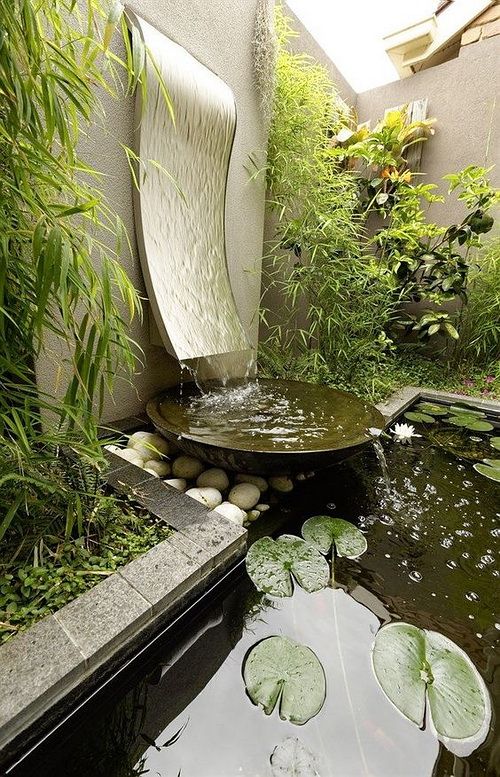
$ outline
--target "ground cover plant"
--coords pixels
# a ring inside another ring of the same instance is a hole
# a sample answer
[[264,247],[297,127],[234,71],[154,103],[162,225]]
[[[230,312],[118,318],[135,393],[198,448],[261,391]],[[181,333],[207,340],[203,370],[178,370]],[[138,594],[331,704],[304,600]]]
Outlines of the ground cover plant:
[[[463,203],[466,211],[460,223],[441,226],[428,220],[425,206],[443,198],[407,164],[413,147],[432,137],[434,120],[409,121],[405,107],[390,111],[373,127],[358,125],[354,113],[340,100],[326,70],[307,56],[293,53],[287,44],[295,31],[279,6],[276,21],[278,45],[275,92],[266,170],[273,237],[269,242],[265,265],[267,275],[262,307],[263,334],[259,363],[267,374],[326,383],[377,400],[404,384],[415,383],[467,393],[499,394],[500,318],[488,312],[498,310],[499,240],[482,245],[494,222],[492,212],[499,195],[490,185],[488,169],[472,166],[448,176],[449,194]],[[419,313],[411,315],[407,304],[421,303]],[[429,358],[428,343],[433,345],[433,355]],[[446,306],[454,302],[456,311]]]
[[[31,568],[52,570],[57,582],[57,566],[89,549],[96,537],[98,546],[109,541],[109,520],[116,526],[122,509],[103,490],[100,475],[104,462],[96,428],[105,393],[112,392],[116,374],[131,376],[139,352],[129,335],[130,320],[140,314],[140,299],[122,267],[122,255],[130,249],[121,221],[101,192],[102,173],[90,167],[79,154],[79,141],[91,122],[105,123],[101,97],[105,93],[117,99],[145,86],[144,63],[147,56],[136,29],[131,31],[132,47],[121,3],[115,1],[105,7],[99,0],[48,2],[40,3],[33,0],[0,0],[0,385],[0,574],[5,575],[24,565],[31,579]],[[58,397],[38,390],[36,368],[43,360],[59,379]],[[15,601],[7,601],[11,586],[3,577],[1,609],[15,610]],[[124,59],[109,47],[114,33],[121,37]],[[24,585],[20,600],[27,599],[30,586]],[[137,538],[131,533],[131,549],[137,546]],[[160,99],[169,99],[163,87]],[[68,543],[78,543],[70,553]]]

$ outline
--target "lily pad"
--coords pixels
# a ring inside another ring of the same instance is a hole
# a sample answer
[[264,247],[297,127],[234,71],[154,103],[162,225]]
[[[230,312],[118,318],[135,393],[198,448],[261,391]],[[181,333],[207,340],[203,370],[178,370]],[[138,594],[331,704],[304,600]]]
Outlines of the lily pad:
[[367,542],[362,532],[351,523],[343,519],[320,515],[309,518],[303,525],[301,532],[305,540],[316,548],[323,554],[327,554],[334,544],[337,555],[353,559],[362,555],[367,550]]
[[423,423],[434,423],[435,419],[430,415],[422,412],[409,411],[404,413],[405,418],[411,421]]
[[296,738],[288,737],[283,740],[274,750],[270,759],[272,777],[320,777],[315,764],[316,760],[314,755]]
[[447,422],[455,426],[467,429],[473,431],[484,432],[493,430],[493,425],[489,422],[469,413],[463,413],[454,415],[447,419]]
[[478,409],[465,403],[460,403],[455,405],[451,405],[449,409],[450,413],[456,415],[469,415],[474,416],[478,418],[483,418],[487,415],[485,412]]
[[266,715],[270,715],[278,704],[279,714],[282,719],[298,725],[304,724],[321,710],[326,696],[326,682],[324,670],[315,653],[308,647],[281,636],[273,636],[263,640],[251,649],[244,664],[243,675],[248,695],[254,704],[262,706]]
[[449,639],[437,632],[424,630],[405,623],[394,623],[380,629],[373,644],[372,661],[375,675],[384,693],[400,712],[419,727],[423,726],[427,699],[431,724],[438,738],[453,753],[463,752],[463,742],[472,743],[474,750],[486,736],[491,718],[491,706],[488,692],[481,676],[465,652]]
[[495,437],[490,438],[490,444],[495,450],[499,450],[500,452],[500,437],[497,436]]
[[329,569],[326,561],[317,549],[300,538],[289,535],[282,535],[276,541],[269,537],[264,537],[256,541],[249,549],[246,559],[246,568],[249,575],[257,589],[272,595],[282,597],[291,596],[293,592],[293,579],[308,592],[312,592],[320,590],[328,584],[329,576]]
[[418,411],[424,414],[434,416],[441,416],[449,414],[449,409],[441,405],[428,402],[421,402],[415,406]]
[[[496,482],[500,482],[500,460],[493,460],[489,459],[482,463],[478,463],[474,464],[474,468],[477,472],[491,480]],[[496,461],[495,465],[491,464]]]

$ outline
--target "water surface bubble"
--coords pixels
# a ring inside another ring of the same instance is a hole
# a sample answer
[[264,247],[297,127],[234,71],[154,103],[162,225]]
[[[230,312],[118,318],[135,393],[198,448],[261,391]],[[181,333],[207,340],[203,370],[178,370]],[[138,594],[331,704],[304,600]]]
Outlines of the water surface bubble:
[[326,506],[328,510],[333,511],[336,509],[336,504],[333,502],[328,502]]
[[409,573],[410,580],[411,579],[416,582],[420,582],[422,579],[422,575],[418,571],[414,570]]
[[479,597],[478,594],[472,591],[470,591],[465,594],[465,598],[470,601],[479,601]]

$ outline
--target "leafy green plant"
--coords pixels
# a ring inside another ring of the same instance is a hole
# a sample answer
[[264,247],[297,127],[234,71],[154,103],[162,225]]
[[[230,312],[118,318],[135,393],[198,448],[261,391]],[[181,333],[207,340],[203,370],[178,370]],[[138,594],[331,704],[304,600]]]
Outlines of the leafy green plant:
[[485,246],[484,250],[475,258],[470,268],[467,292],[467,304],[462,307],[458,325],[460,336],[460,342],[453,355],[454,361],[459,364],[470,363],[487,366],[491,363],[493,373],[500,360],[500,239],[496,238]]
[[[50,475],[50,466],[70,472],[76,465],[60,452],[68,449],[95,467],[103,463],[97,435],[97,417],[106,392],[112,391],[116,374],[131,375],[138,352],[128,333],[131,318],[140,314],[139,298],[125,272],[120,258],[129,248],[123,225],[98,188],[102,173],[90,167],[78,154],[80,134],[101,114],[100,92],[117,97],[145,85],[143,67],[146,54],[137,31],[132,29],[132,49],[121,3],[113,2],[107,15],[100,0],[35,3],[31,0],[0,0],[0,94],[0,410],[0,535],[5,535],[14,519],[31,524],[42,501],[72,495],[61,517],[80,531],[89,514],[83,508],[87,496]],[[35,365],[45,360],[59,377],[61,400],[38,391]],[[113,31],[119,26],[127,57],[124,62],[110,48]]]
[[[101,502],[99,506],[103,525],[100,532],[95,531],[84,538],[72,540],[50,534],[48,526],[34,528],[39,532],[43,529],[44,537],[37,541],[35,557],[31,561],[23,557],[21,548],[9,563],[3,561],[0,565],[0,643],[63,606],[122,566],[168,537],[172,530],[164,523],[145,514],[137,513],[130,507],[109,498],[105,505]],[[26,537],[19,536],[19,543],[26,542]],[[52,511],[57,517],[59,505]]]
[[[267,258],[267,288],[262,316],[267,329],[267,336],[260,353],[263,369],[298,376],[334,374],[347,382],[361,363],[368,361],[380,363],[391,348],[391,340],[384,331],[396,304],[391,277],[380,264],[362,256],[359,242],[363,223],[358,210],[357,182],[353,171],[345,170],[332,153],[332,138],[346,123],[346,108],[338,99],[327,71],[305,56],[293,54],[286,45],[292,33],[289,22],[278,8],[277,25],[279,45],[277,63],[277,84],[268,146],[267,177],[270,207],[273,213],[276,235]],[[280,308],[279,322],[274,321],[272,310],[265,307],[271,297],[269,308]]]

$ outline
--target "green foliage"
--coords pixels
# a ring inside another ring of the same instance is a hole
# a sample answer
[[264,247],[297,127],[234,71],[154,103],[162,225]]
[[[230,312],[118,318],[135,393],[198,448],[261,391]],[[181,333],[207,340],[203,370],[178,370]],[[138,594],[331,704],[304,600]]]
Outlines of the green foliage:
[[[130,249],[120,219],[100,192],[101,174],[79,157],[78,142],[87,125],[101,117],[100,93],[106,92],[117,98],[139,85],[144,90],[144,48],[136,30],[132,32],[134,47],[132,52],[120,2],[113,2],[108,16],[99,0],[86,0],[78,5],[72,0],[39,3],[32,0],[0,0],[0,382],[0,537],[14,520],[35,521],[39,503],[69,497],[62,513],[80,532],[83,494],[61,486],[61,478],[50,478],[51,464],[57,472],[62,464],[61,447],[69,448],[94,466],[102,462],[95,420],[107,391],[112,391],[116,374],[132,375],[138,351],[129,335],[130,320],[141,312],[138,296],[122,267],[122,254]],[[35,367],[43,361],[59,380],[61,399],[38,392]],[[109,48],[113,31],[120,23],[127,56],[124,62]]]
[[469,362],[481,365],[500,361],[500,239],[497,238],[488,245],[472,266],[469,274],[468,295],[467,305],[462,309],[460,324],[460,343],[455,354],[455,360],[462,362]]
[[0,642],[33,624],[46,615],[60,608],[125,564],[163,540],[172,532],[166,524],[146,515],[138,515],[125,506],[118,505],[110,499],[107,506],[106,525],[101,535],[95,533],[76,541],[50,536],[40,543],[36,563],[19,564],[17,559],[8,564],[0,564]]
[[[487,317],[488,306],[497,310],[496,289],[488,280],[497,275],[498,261],[490,260],[482,265],[484,284],[480,281],[471,256],[493,224],[488,212],[499,197],[488,181],[488,169],[472,166],[447,177],[449,188],[469,210],[460,223],[445,228],[427,220],[426,209],[432,203],[442,201],[435,185],[416,182],[407,162],[408,150],[432,136],[432,120],[410,122],[405,108],[389,112],[372,131],[367,124],[357,126],[353,115],[338,97],[326,71],[307,56],[291,53],[287,44],[294,33],[279,7],[277,25],[279,43],[275,100],[268,149],[267,181],[276,239],[267,258],[267,285],[261,313],[266,336],[260,350],[260,366],[265,375],[321,382],[375,400],[408,383],[471,393],[498,391],[498,316]],[[459,342],[449,364],[434,365],[417,349],[438,334]],[[459,316],[440,307],[459,296],[466,302],[468,277],[472,298],[469,334],[467,308]],[[405,302],[428,301],[428,307],[414,317],[405,312]],[[417,333],[417,344],[400,344],[403,329]],[[474,348],[478,358],[458,361],[458,353],[471,354]],[[472,316],[483,319],[482,335],[475,328]],[[459,339],[463,331],[466,344],[463,350]]]
[[268,272],[268,294],[279,296],[280,321],[276,324],[264,309],[263,315],[269,333],[262,349],[262,364],[273,364],[285,353],[284,370],[303,376],[311,370],[317,374],[324,370],[348,376],[362,360],[380,360],[391,344],[383,329],[390,319],[395,303],[392,280],[380,264],[360,255],[359,242],[362,226],[358,210],[357,185],[354,173],[344,169],[333,153],[332,137],[339,132],[347,119],[346,109],[338,99],[326,70],[305,56],[292,54],[287,48],[287,41],[291,34],[289,23],[278,9],[277,26],[279,43],[276,94],[269,138],[267,176],[270,204],[276,218],[276,239],[267,258]]

